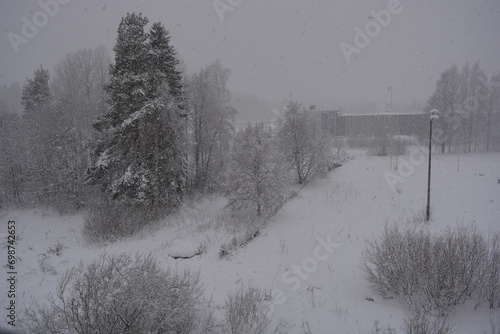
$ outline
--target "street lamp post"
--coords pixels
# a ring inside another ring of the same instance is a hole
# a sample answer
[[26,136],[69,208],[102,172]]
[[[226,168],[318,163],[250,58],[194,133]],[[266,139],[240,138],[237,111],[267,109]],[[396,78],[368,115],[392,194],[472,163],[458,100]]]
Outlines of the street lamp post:
[[426,221],[429,221],[430,217],[430,195],[431,175],[431,161],[432,139],[432,131],[433,121],[438,119],[439,118],[438,113],[439,115],[439,111],[436,109],[432,109],[430,112],[430,122],[429,143],[429,147],[428,168],[428,183],[427,196],[426,217]]

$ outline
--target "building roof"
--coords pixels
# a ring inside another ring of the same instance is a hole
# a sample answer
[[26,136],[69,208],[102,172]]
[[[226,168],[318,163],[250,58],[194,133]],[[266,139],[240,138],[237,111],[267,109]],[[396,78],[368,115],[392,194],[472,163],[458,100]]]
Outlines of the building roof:
[[405,115],[424,115],[425,113],[426,112],[418,111],[420,112],[401,113],[386,112],[382,113],[374,113],[366,114],[368,113],[358,114],[340,114],[339,112],[339,116],[386,116]]

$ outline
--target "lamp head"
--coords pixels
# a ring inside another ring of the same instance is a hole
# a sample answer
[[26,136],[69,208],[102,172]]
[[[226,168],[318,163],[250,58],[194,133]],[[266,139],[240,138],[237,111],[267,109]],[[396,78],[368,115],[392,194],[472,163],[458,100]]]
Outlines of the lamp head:
[[432,109],[430,112],[431,116],[430,117],[431,120],[435,120],[439,118],[439,115],[438,117],[439,111],[436,109]]

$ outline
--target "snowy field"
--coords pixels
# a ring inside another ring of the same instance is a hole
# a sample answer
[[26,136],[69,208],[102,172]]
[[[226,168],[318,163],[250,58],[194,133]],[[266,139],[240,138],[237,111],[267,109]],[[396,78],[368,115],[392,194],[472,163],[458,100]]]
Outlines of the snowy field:
[[[292,333],[371,333],[376,322],[379,327],[400,329],[407,307],[395,300],[385,300],[371,293],[359,267],[361,253],[367,238],[380,234],[387,223],[423,226],[427,184],[427,156],[423,153],[400,157],[396,171],[395,157],[367,157],[361,152],[352,152],[353,158],[324,177],[313,181],[283,207],[258,237],[226,258],[219,259],[220,246],[231,238],[229,232],[217,223],[217,215],[225,203],[220,197],[188,204],[159,227],[144,231],[138,236],[107,245],[86,245],[81,235],[83,216],[61,216],[41,210],[0,212],[2,238],[6,236],[8,220],[16,220],[17,242],[17,304],[27,306],[53,292],[61,273],[82,261],[89,262],[104,252],[152,252],[164,266],[180,271],[186,268],[200,273],[206,296],[222,311],[226,294],[245,284],[275,291],[274,319],[289,320]],[[436,232],[459,224],[474,225],[486,234],[500,229],[500,153],[462,155],[433,155],[432,194],[431,200],[432,216],[427,228]],[[491,315],[485,304],[474,311],[474,304],[468,303],[457,309],[454,318],[456,333],[491,333],[490,318],[500,314]],[[5,314],[6,294],[1,294],[1,304]],[[3,256],[7,259],[7,251],[3,240]],[[1,284],[7,284],[3,275]],[[202,253],[184,260],[196,253]]]

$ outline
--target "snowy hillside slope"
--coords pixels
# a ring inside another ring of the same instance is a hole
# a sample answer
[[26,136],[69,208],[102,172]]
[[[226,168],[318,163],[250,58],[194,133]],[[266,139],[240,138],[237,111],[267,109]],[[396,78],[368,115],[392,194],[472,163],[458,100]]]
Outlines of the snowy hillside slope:
[[[274,319],[282,318],[290,322],[292,333],[303,333],[310,329],[312,334],[331,333],[370,333],[375,322],[384,327],[400,329],[406,307],[395,300],[384,300],[370,291],[359,267],[360,256],[366,239],[381,233],[386,223],[422,226],[426,201],[427,179],[427,157],[423,153],[416,159],[401,156],[395,171],[395,158],[357,156],[326,176],[313,181],[283,207],[258,237],[226,258],[219,259],[219,246],[231,237],[228,231],[213,221],[225,203],[221,198],[202,201],[185,207],[158,228],[144,231],[138,236],[107,245],[86,245],[81,234],[83,223],[83,216],[61,216],[40,210],[0,212],[0,230],[5,236],[8,220],[15,220],[18,239],[16,247],[18,258],[17,306],[29,306],[55,290],[59,275],[81,261],[89,262],[104,252],[153,252],[164,266],[180,271],[186,269],[200,272],[206,295],[221,311],[227,293],[248,284],[275,291]],[[500,176],[500,154],[481,154],[463,155],[433,155],[433,164],[431,208],[432,216],[428,227],[433,233],[460,224],[472,224],[485,233],[500,231],[500,184],[496,183]],[[457,333],[481,333],[490,331],[490,313],[484,305],[474,312],[473,305],[467,304],[459,308],[454,318]],[[401,176],[392,188],[387,180],[388,175]],[[7,289],[6,276],[7,269],[3,267],[1,280]],[[7,303],[6,294],[2,293],[0,301],[3,306]],[[190,257],[193,253],[202,253],[187,259],[173,258],[179,256]],[[2,246],[3,257],[7,258],[6,249]],[[405,166],[404,160],[413,162]]]

